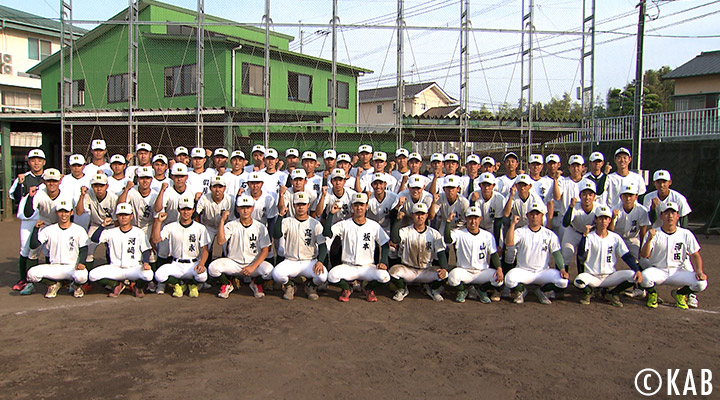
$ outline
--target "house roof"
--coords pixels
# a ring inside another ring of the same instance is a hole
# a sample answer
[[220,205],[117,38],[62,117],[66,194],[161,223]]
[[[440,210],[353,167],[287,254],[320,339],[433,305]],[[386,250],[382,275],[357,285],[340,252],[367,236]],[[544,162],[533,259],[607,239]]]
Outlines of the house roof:
[[[4,26],[26,31],[31,31],[37,33],[43,33],[52,36],[59,36],[62,27],[61,23],[55,20],[8,7],[0,5],[0,20]],[[77,35],[81,35],[89,31],[78,27],[73,27],[73,33]]]
[[720,74],[720,50],[704,52],[679,67],[661,77],[663,79],[673,79]]
[[[372,89],[360,90],[359,93],[359,99],[360,103],[368,102],[392,100],[397,99],[397,86],[391,86]],[[456,100],[451,97],[435,82],[423,82],[425,83],[409,84],[405,85],[405,98],[413,98],[425,91],[435,86],[443,95],[447,97],[450,102],[454,102]]]
[[442,117],[446,117],[459,110],[461,106],[457,105],[451,105],[447,106],[442,106],[434,107],[430,108],[420,115],[421,117],[432,118]]

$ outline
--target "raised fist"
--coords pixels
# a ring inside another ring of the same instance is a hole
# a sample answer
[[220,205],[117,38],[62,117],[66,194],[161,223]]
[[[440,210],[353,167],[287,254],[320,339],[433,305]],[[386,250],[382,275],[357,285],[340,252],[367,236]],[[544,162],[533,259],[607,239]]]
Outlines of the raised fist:
[[518,222],[519,224],[520,218],[521,220],[520,216],[517,215],[513,217],[511,221],[512,225],[516,225]]
[[351,160],[351,164],[354,165],[358,162],[358,158],[359,159],[357,155],[353,155]]
[[606,175],[609,174],[612,169],[612,165],[610,163],[606,163],[604,168],[604,172]]
[[284,161],[283,160],[279,160],[276,164],[276,169],[279,170],[283,167],[284,163]]
[[129,190],[133,188],[134,186],[134,184],[132,180],[128,180],[128,182],[126,184],[126,190]]
[[478,192],[473,192],[470,197],[470,201],[474,203],[475,202],[479,199],[480,195]]
[[660,202],[658,198],[653,198],[652,200],[651,209],[656,209]]
[[612,217],[613,219],[617,218],[619,214],[619,210],[618,209],[614,209],[612,213]]
[[398,202],[398,207],[397,205],[398,210],[400,208],[406,203],[407,199],[407,198],[403,196],[404,197],[399,197]]
[[170,185],[166,182],[162,183],[161,187],[161,191],[165,191],[169,186]]
[[45,224],[46,223],[42,220],[38,220],[35,225],[36,228],[42,228]]
[[651,239],[657,234],[657,233],[656,229],[652,228],[648,230],[648,238]]
[[28,189],[28,194],[31,198],[32,197],[37,193],[38,188],[35,186],[33,186]]
[[395,169],[395,165],[396,165],[395,161],[390,161],[388,164],[388,171],[393,171]]
[[409,179],[409,175],[403,175],[401,182],[402,185],[408,184],[407,183]]
[[89,189],[85,186],[81,186],[80,190],[81,194],[81,196],[83,196],[87,194],[88,190]]
[[228,210],[223,210],[221,214],[221,222],[226,222],[230,214]]
[[570,202],[570,206],[574,208],[577,203],[578,199],[573,197]]
[[334,203],[330,210],[331,214],[335,214],[337,212],[341,210],[340,202],[338,201]]
[[517,187],[516,185],[512,185],[510,189],[510,196],[512,199],[517,192]]
[[328,188],[328,186],[323,186],[322,189],[322,194],[323,196],[327,194]]
[[102,226],[105,227],[109,226],[113,224],[113,219],[109,217],[105,217],[102,223]]
[[446,221],[449,223],[451,223],[454,219],[456,215],[456,213],[454,212],[452,213],[448,216],[448,217]]
[[280,185],[279,190],[279,192],[280,196],[284,195],[286,193],[287,189],[287,187],[283,185]]
[[24,174],[19,174],[17,178],[19,183],[22,184],[24,182],[25,178],[25,174],[23,173]]
[[128,164],[129,162],[130,164],[130,162],[134,157],[133,153],[127,153],[125,157]]
[[168,216],[166,212],[161,212],[157,214],[157,219],[158,221],[163,222],[167,219]]
[[589,234],[593,227],[593,225],[585,225],[584,230],[584,234],[587,235]]
[[327,180],[330,174],[330,170],[329,169],[325,169],[327,170],[323,171],[323,177],[326,181]]

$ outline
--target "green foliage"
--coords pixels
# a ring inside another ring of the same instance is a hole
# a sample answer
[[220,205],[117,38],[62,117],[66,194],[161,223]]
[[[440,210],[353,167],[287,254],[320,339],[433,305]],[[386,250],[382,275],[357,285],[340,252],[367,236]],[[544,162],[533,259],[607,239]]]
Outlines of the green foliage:
[[[645,113],[654,113],[672,111],[673,107],[671,97],[674,92],[674,81],[670,80],[661,80],[661,77],[671,71],[670,67],[665,66],[657,70],[647,70],[644,75],[643,90],[644,94],[643,107]],[[606,99],[606,116],[614,116],[633,115],[634,111],[634,106],[635,80],[627,84],[624,89],[613,88],[609,89]]]

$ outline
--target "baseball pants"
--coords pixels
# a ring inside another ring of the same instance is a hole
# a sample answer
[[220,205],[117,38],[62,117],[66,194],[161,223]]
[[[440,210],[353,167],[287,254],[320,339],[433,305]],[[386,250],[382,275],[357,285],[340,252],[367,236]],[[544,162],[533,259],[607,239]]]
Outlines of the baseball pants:
[[318,260],[312,259],[314,260],[298,260],[300,261],[285,260],[275,266],[272,272],[272,280],[283,285],[288,283],[289,279],[293,279],[299,276],[303,276],[307,278],[312,278],[314,284],[317,286],[327,281],[328,277],[327,269],[324,266],[321,274],[315,274],[314,267]]
[[676,287],[681,287],[688,286],[692,291],[697,292],[705,290],[707,286],[707,281],[705,280],[701,281],[696,279],[695,272],[684,269],[673,268],[671,269],[662,269],[654,267],[650,267],[642,271],[643,280],[641,284],[642,288],[651,288],[657,285],[664,285]]
[[562,255],[566,265],[570,264],[573,259],[574,261],[577,248],[582,238],[582,234],[570,227],[568,227],[565,231],[563,235],[562,244]]
[[39,282],[43,279],[48,279],[54,281],[72,280],[78,284],[83,284],[87,282],[88,278],[88,269],[77,270],[75,264],[42,264],[30,268],[27,273],[27,281],[35,283]]
[[494,277],[496,270],[489,268],[481,270],[477,269],[467,269],[460,267],[456,267],[448,273],[448,285],[455,287],[461,284],[482,284],[490,282],[493,286],[498,287],[502,286],[503,282],[497,282]]
[[521,284],[527,285],[530,284],[540,285],[540,286],[551,283],[560,288],[566,288],[568,284],[568,280],[561,277],[559,269],[546,269],[537,272],[521,268],[522,267],[516,267],[509,271],[505,276],[504,282],[506,287],[512,289]]
[[360,266],[356,266],[344,264],[340,264],[332,268],[328,273],[328,281],[334,284],[338,283],[342,280],[349,281],[359,280],[372,281],[376,281],[382,283],[387,283],[390,279],[390,274],[385,270],[377,269],[375,264],[369,264]]
[[567,228],[563,226],[562,221],[563,220],[562,216],[555,215],[552,221],[552,228],[551,230],[557,235],[560,242],[561,243],[562,243],[565,231],[568,229],[573,229],[571,228]]
[[[238,276],[242,275],[242,269],[250,264],[242,264],[230,258],[220,258],[210,263],[207,273],[214,278],[220,277],[223,274],[234,276]],[[260,277],[265,280],[270,280],[273,271],[273,267],[268,261],[263,261],[249,277]]]
[[389,273],[392,278],[396,279],[400,279],[407,283],[429,283],[441,280],[438,275],[439,267],[432,266],[427,268],[417,268],[411,267],[401,264],[396,264],[390,268]]
[[623,238],[624,242],[628,248],[631,255],[637,260],[641,270],[648,268],[651,266],[648,259],[644,258],[639,258],[640,246],[640,242],[639,238],[635,237],[633,238]]
[[177,279],[186,280],[192,279],[199,283],[203,283],[207,280],[208,274],[207,270],[201,274],[198,274],[195,269],[199,262],[183,263],[175,261],[159,267],[155,273],[155,278],[157,282],[162,283],[166,282],[171,276]]
[[635,272],[631,270],[619,270],[621,271],[616,271],[610,274],[599,275],[595,275],[585,272],[577,275],[573,285],[580,289],[584,289],[585,287],[598,288],[598,287],[602,288],[615,287],[624,282],[634,283],[634,278]]
[[44,245],[34,250],[30,249],[30,240],[32,232],[37,221],[35,220],[21,220],[20,237],[20,256],[32,259],[36,259],[41,252]]
[[142,280],[150,282],[153,278],[153,270],[143,270],[142,265],[126,267],[113,265],[103,265],[95,268],[89,272],[89,281],[94,282],[103,279],[108,279],[116,281],[122,281],[126,280],[133,281]]

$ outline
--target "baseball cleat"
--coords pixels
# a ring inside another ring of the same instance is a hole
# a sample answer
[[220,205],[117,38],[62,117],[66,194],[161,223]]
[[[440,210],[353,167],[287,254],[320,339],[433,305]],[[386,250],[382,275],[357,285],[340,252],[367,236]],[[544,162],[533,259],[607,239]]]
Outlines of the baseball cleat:
[[27,282],[23,280],[21,280],[17,282],[12,288],[13,291],[22,291],[27,284]]
[[377,302],[378,300],[373,290],[367,289],[369,290],[365,290],[366,296],[368,302]]
[[236,277],[233,277],[231,280],[232,286],[233,284],[234,289],[239,289],[242,285],[242,283],[240,279]]
[[458,290],[456,295],[455,302],[462,303],[464,303],[466,299],[467,295],[467,291],[463,290]]
[[646,293],[644,289],[640,288],[636,288],[631,292],[630,292],[629,296],[633,298],[642,298],[646,296]]
[[592,296],[592,292],[588,293],[584,293],[580,300],[579,301],[580,304],[585,305],[589,305],[591,301]]
[[119,297],[119,296],[125,288],[125,284],[123,282],[119,282],[108,295],[108,297],[112,297],[115,298]]
[[658,296],[656,292],[652,293],[648,293],[647,298],[647,304],[646,302],[647,307],[652,308],[657,308],[658,306]]
[[353,282],[353,286],[352,290],[355,292],[361,292],[362,290],[362,286],[360,282],[356,280],[356,281]]
[[[492,302],[491,298],[489,297],[485,291],[480,290],[479,293],[479,297],[478,299],[481,303],[488,304]],[[499,301],[499,297],[498,300],[496,301]]]
[[467,291],[467,299],[469,299],[473,300],[478,299],[479,296],[477,288],[473,285],[470,285],[469,289]]
[[217,296],[220,298],[228,299],[229,295],[234,289],[232,284],[221,285],[220,291]]
[[184,284],[175,284],[174,287],[172,295],[174,297],[179,298],[183,296],[183,293],[186,287]]
[[83,289],[81,285],[75,285],[74,288],[73,292],[73,296],[76,298],[82,298],[84,295],[85,294]]
[[534,293],[538,299],[541,304],[547,305],[552,304],[552,302],[545,293],[539,288],[534,289]]
[[205,282],[199,285],[199,290],[207,290],[212,288],[212,285],[207,282]]
[[515,297],[512,295],[512,291],[511,289],[507,287],[503,287],[503,288],[501,291],[500,296],[503,298],[508,298]]
[[295,285],[289,282],[287,284],[283,285],[283,294],[282,298],[286,300],[292,300],[294,299],[295,289]]
[[317,293],[317,287],[313,285],[312,285],[310,281],[308,281],[308,282],[305,286],[305,291],[307,295],[309,300],[313,300],[314,301],[319,299],[319,297]]
[[619,298],[619,296],[608,291],[604,295],[605,300],[607,300],[611,305],[615,307],[622,308],[623,306]]
[[677,293],[677,289],[672,291],[672,296],[675,298],[676,302],[676,307],[682,309],[687,309],[689,308],[687,302],[687,297],[684,295]]
[[697,296],[695,293],[691,293],[688,297],[687,303],[689,307],[694,308],[698,308],[699,304]]
[[156,288],[155,293],[159,295],[163,295],[165,293],[166,285],[165,283],[158,283]]
[[444,301],[444,299],[441,294],[441,288],[435,290],[431,289],[429,284],[424,284],[426,285],[423,285],[424,292],[435,301],[438,302]]
[[136,285],[133,285],[132,287],[133,295],[137,298],[143,298],[145,295],[144,290]]
[[514,290],[512,290],[512,297],[513,303],[518,304],[522,304],[524,301],[524,291]]
[[189,284],[188,287],[188,296],[191,298],[197,298],[199,295],[199,285],[197,284]]
[[402,301],[409,293],[409,289],[408,291],[407,287],[402,289],[397,290],[392,298],[393,300],[398,301]]
[[148,292],[152,292],[154,293],[156,291],[157,287],[156,283],[153,281],[152,281],[148,283],[147,290]]
[[45,298],[55,298],[62,285],[60,282],[56,282],[53,284],[48,286],[46,291]]
[[544,294],[548,297],[546,298],[553,300],[557,298],[557,295],[555,291],[553,290],[551,290]]
[[490,297],[491,301],[494,302],[499,302],[501,299],[500,291],[496,290],[498,289],[493,289],[491,294]]
[[261,298],[265,296],[262,285],[258,285],[253,282],[252,281],[249,285],[249,286],[255,298]]
[[20,295],[29,295],[33,293],[35,288],[33,283],[31,281],[29,284],[28,282],[20,292]]
[[338,299],[339,301],[344,302],[348,302],[352,292],[351,290],[342,290],[342,291]]

